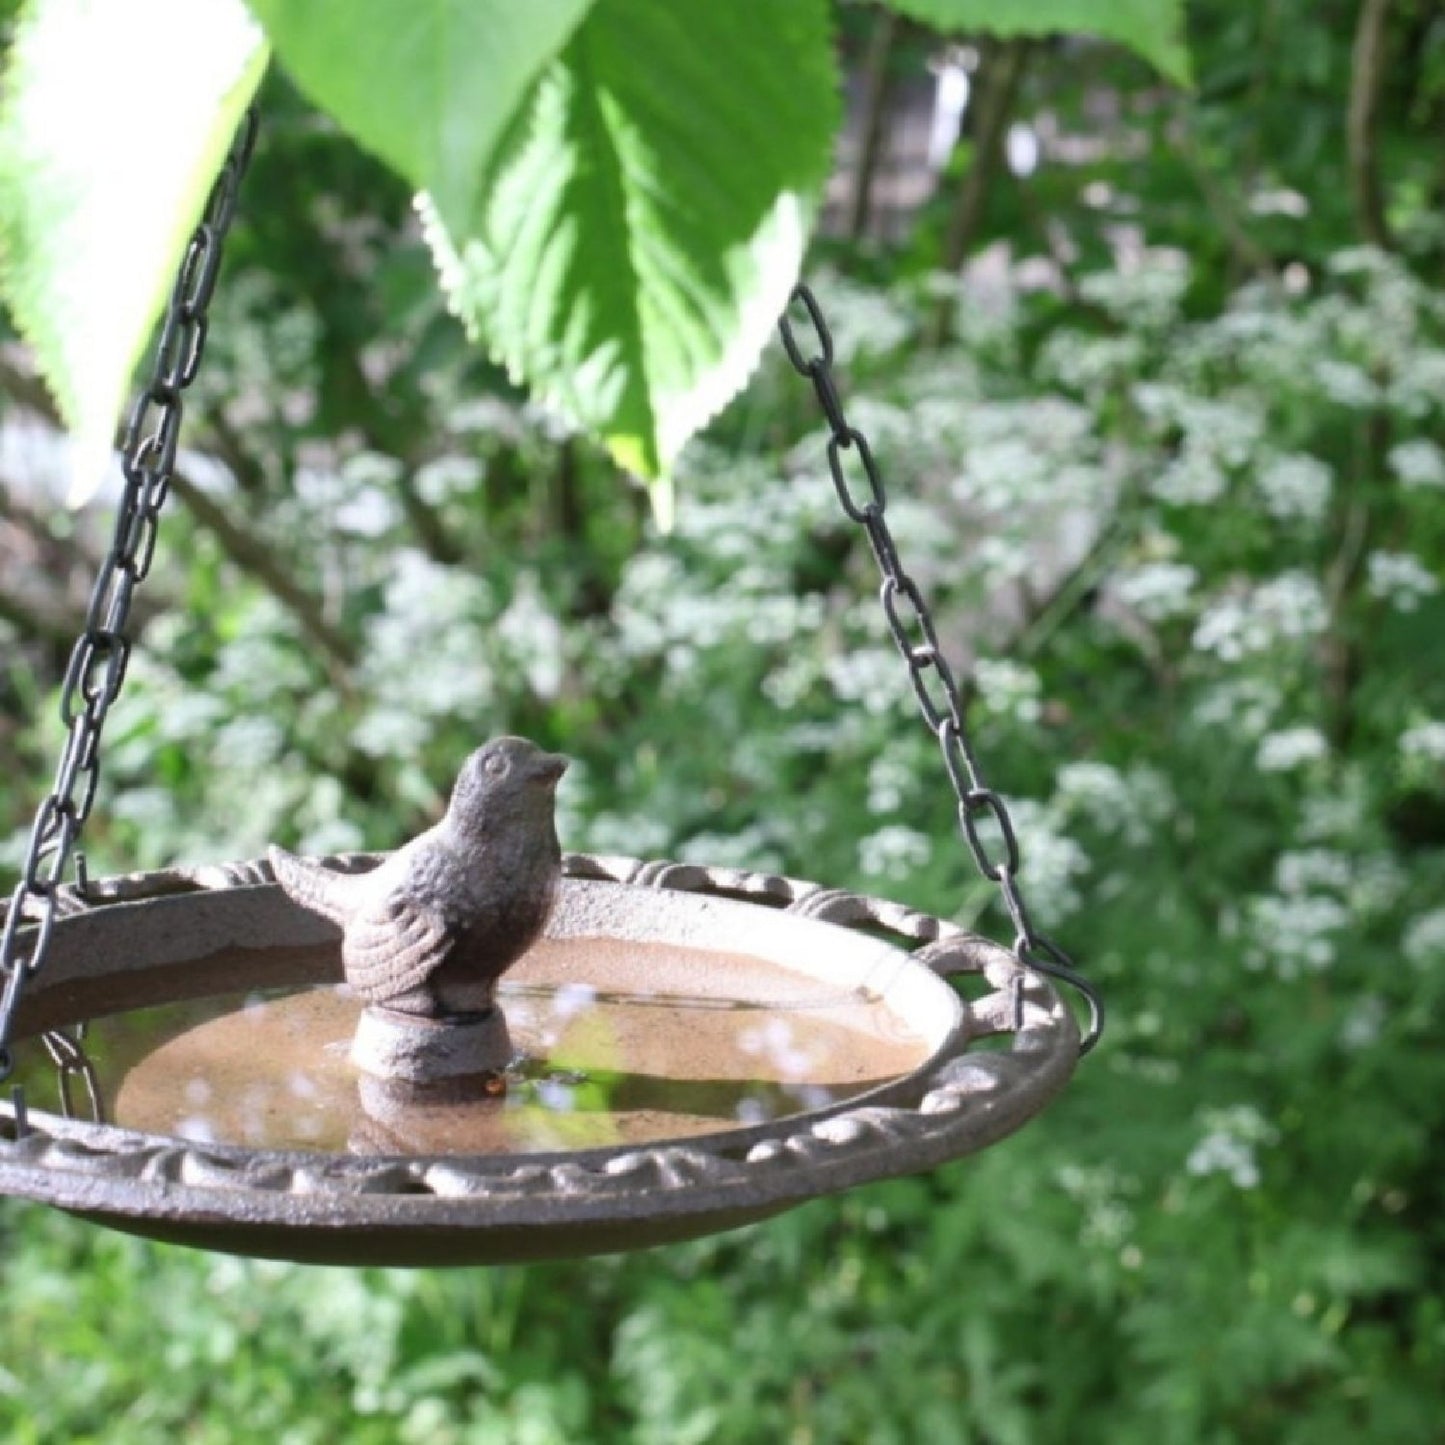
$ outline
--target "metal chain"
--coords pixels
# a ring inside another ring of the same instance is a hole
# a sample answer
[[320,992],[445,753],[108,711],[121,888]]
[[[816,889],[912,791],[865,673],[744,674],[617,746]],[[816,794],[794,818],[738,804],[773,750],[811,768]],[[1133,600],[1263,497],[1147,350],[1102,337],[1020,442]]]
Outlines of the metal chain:
[[0,931],[0,1081],[13,1071],[10,1037],[24,983],[43,966],[56,922],[59,891],[73,859],[81,828],[93,808],[99,778],[101,738],[106,718],[123,685],[132,645],[126,631],[134,591],[152,567],[160,513],[170,490],[183,412],[182,394],[196,376],[207,337],[207,314],[240,183],[255,143],[256,111],[248,110],[185,251],[162,322],[149,381],[133,409],[120,449],[124,482],[112,543],[96,580],[81,633],[72,652],[62,686],[60,715],[67,734],[53,786],[38,808],[18,883]]
[[83,1118],[72,1093],[72,1082],[78,1079],[84,1086],[89,1107],[87,1122],[102,1124],[106,1122],[105,1102],[96,1067],[84,1049],[84,1041],[87,1025],[83,1022],[75,1026],[73,1034],[58,1030],[47,1031],[40,1038],[57,1072],[57,1088],[62,1116],[71,1120]]
[[[1019,883],[1020,849],[1010,813],[1002,796],[988,786],[969,736],[959,689],[939,642],[935,623],[917,582],[905,571],[886,517],[887,491],[865,435],[849,423],[834,374],[834,341],[817,299],[806,285],[798,284],[778,325],[788,361],[812,386],[828,425],[827,460],[838,499],[847,518],[864,530],[882,575],[880,598],[888,628],[904,661],[922,718],[938,743],[955,796],[961,833],[983,877],[997,885],[1015,930],[1013,950],[1020,963],[1068,984],[1086,1000],[1090,1019],[1079,1050],[1085,1054],[1098,1042],[1103,1026],[1103,1003],[1097,988],[1078,971],[1063,950],[1035,929]],[[800,306],[813,337],[807,350],[801,345],[790,313]],[[998,839],[991,852],[982,828],[991,822]]]

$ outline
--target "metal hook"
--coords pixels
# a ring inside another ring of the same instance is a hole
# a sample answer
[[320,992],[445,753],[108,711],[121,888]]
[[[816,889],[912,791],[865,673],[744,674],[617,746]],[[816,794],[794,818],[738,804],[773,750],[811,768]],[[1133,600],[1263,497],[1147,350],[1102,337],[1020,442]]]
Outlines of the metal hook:
[[1043,935],[1036,935],[1031,939],[1022,939],[1016,944],[1015,955],[1022,964],[1066,984],[1082,997],[1089,1009],[1089,1023],[1082,1036],[1079,1053],[1081,1057],[1089,1053],[1097,1043],[1103,1030],[1105,1014],[1102,996],[1096,986],[1076,968],[1059,947]]

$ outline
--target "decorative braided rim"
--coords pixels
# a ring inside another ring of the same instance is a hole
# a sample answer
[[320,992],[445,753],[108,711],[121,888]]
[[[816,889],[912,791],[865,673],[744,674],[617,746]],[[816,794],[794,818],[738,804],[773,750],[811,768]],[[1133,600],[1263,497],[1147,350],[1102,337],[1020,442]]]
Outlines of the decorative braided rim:
[[[904,1103],[846,1105],[678,1141],[521,1156],[350,1156],[197,1144],[118,1127],[78,1122],[34,1111],[26,1135],[16,1141],[8,1102],[0,1111],[11,1123],[0,1143],[0,1191],[124,1220],[199,1221],[210,1227],[389,1230],[573,1229],[692,1215],[726,1217],[736,1222],[863,1182],[929,1169],[994,1143],[1032,1118],[1067,1083],[1078,1057],[1079,1035],[1073,1017],[1044,977],[1021,966],[1006,949],[946,922],[895,903],[774,875],[695,865],[569,854],[566,877],[734,898],[847,928],[880,932],[940,976],[957,976],[988,988],[981,998],[963,1000],[963,1025],[889,1097]],[[179,894],[271,885],[270,866],[263,860],[91,881],[83,898],[68,888],[61,911],[65,914]],[[979,1038],[1010,1034],[1011,1048],[970,1049]],[[338,866],[370,867],[380,855],[345,855]]]

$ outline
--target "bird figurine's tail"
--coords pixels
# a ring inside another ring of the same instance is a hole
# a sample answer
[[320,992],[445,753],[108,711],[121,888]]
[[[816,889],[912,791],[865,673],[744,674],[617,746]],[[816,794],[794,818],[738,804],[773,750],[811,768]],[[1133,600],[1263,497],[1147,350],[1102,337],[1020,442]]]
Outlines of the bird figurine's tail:
[[353,881],[349,875],[336,873],[273,845],[267,851],[277,882],[288,896],[299,905],[324,917],[340,926],[344,926],[354,907],[354,902],[343,883]]

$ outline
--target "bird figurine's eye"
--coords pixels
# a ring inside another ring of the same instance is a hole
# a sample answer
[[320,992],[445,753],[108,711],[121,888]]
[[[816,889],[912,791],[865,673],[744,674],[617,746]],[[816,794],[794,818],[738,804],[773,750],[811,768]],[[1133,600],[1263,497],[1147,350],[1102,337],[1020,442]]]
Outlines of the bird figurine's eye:
[[486,773],[493,778],[499,778],[505,775],[509,766],[507,758],[501,754],[493,754],[485,759],[483,766]]

